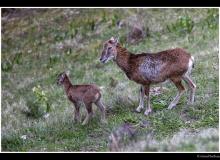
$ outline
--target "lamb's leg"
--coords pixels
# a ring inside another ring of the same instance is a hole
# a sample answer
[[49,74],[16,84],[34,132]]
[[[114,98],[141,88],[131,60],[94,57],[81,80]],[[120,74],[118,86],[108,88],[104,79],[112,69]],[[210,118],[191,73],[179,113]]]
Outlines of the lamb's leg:
[[99,100],[95,102],[95,103],[100,110],[101,112],[101,120],[103,123],[107,123],[105,115],[105,107],[102,102],[101,99],[101,97]]
[[136,109],[136,112],[141,112],[141,111],[144,107],[144,87],[142,86],[141,85],[140,90],[139,101],[139,105]]
[[152,111],[152,109],[150,103],[150,91],[149,93],[150,89],[150,85],[146,85],[144,88],[144,92],[147,98],[147,103],[146,112],[145,110],[144,115],[146,115],[146,116],[150,114]]
[[176,106],[179,101],[182,94],[184,93],[185,89],[183,85],[182,86],[181,78],[175,77],[176,78],[172,78],[171,80],[175,85],[178,89],[178,92],[176,96],[173,101],[172,101],[168,107],[168,109],[172,109]]
[[92,103],[88,103],[84,104],[86,105],[87,114],[86,117],[83,122],[82,125],[86,125],[88,123],[92,116]]
[[190,95],[188,103],[189,105],[191,103],[192,105],[195,100],[194,96],[195,98],[195,95],[196,85],[195,85],[188,75],[185,74],[183,77],[183,80],[187,83],[188,87],[190,90]]
[[75,110],[74,114],[75,113],[74,117],[74,121],[79,122],[80,122],[80,105],[76,102],[74,102]]

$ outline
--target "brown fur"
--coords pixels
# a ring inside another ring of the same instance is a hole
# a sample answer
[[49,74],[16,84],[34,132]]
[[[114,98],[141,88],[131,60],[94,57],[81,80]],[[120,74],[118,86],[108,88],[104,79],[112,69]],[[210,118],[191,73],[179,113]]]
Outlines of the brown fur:
[[75,115],[74,119],[78,121],[80,121],[79,109],[80,107],[80,102],[82,102],[85,104],[87,111],[87,116],[84,121],[82,125],[87,124],[93,113],[92,108],[92,103],[95,103],[102,113],[102,120],[105,121],[105,108],[101,101],[101,93],[99,87],[94,84],[89,84],[91,85],[86,84],[82,85],[72,85],[68,77],[65,72],[63,73],[61,73],[58,77],[58,81],[57,83],[61,85],[62,83],[64,86],[65,92],[69,100],[74,104],[75,108]]
[[[116,48],[117,50],[117,55],[115,60],[117,64],[125,73],[129,79],[134,81],[140,84],[144,85],[153,83],[157,83],[165,81],[168,78],[172,77],[174,78],[182,75],[187,71],[188,67],[188,63],[189,59],[192,56],[180,48],[178,48],[170,50],[163,51],[155,54],[156,53],[151,53],[133,54],[129,52],[119,44],[118,44]],[[156,80],[152,79],[147,79],[140,73],[139,68],[140,64],[146,59],[155,59],[161,61],[162,65],[162,67],[159,78],[158,76]],[[182,63],[177,63],[180,62]]]

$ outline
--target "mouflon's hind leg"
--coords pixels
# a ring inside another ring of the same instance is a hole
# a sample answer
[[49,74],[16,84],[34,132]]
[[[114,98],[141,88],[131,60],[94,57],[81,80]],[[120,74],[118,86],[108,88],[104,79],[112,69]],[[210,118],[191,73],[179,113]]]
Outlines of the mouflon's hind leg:
[[179,101],[182,94],[184,93],[185,89],[183,85],[182,86],[181,78],[177,77],[175,77],[170,80],[174,83],[178,90],[178,92],[176,96],[173,101],[172,101],[168,107],[168,109],[172,109],[176,106]]
[[190,94],[188,104],[193,104],[195,100],[195,95],[196,87],[195,83],[191,80],[189,76],[185,74],[182,78],[186,83],[187,85],[190,90]]
[[74,121],[76,122],[80,122],[81,121],[80,118],[80,105],[76,102],[74,102],[75,109],[74,114]]
[[106,117],[105,113],[106,115],[106,108],[103,104],[101,100],[101,97],[100,99],[95,102],[95,103],[99,109],[101,113],[101,120],[103,123],[107,123]]

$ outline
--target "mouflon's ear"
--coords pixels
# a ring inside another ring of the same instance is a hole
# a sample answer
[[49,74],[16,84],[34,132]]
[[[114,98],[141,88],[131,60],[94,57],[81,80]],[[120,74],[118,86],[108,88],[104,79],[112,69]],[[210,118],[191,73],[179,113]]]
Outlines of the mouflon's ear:
[[118,42],[119,44],[119,38],[118,36],[115,40],[116,45]]
[[111,37],[110,41],[109,39],[110,43],[111,43],[115,45],[117,45],[118,41],[119,43],[119,38],[117,37],[118,38]]
[[110,41],[114,42],[115,40],[113,36],[112,38],[111,36]]

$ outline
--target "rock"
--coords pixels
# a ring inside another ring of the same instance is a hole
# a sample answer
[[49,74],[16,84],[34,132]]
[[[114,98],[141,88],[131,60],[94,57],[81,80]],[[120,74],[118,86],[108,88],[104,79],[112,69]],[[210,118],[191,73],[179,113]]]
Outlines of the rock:
[[134,137],[135,133],[136,133],[136,129],[132,124],[128,123],[124,123],[121,125],[112,132],[109,137],[109,150],[112,151],[119,151],[119,149],[120,149],[122,145],[124,140],[127,139],[132,139],[130,138]]
[[140,41],[144,38],[145,34],[143,29],[140,27],[136,25],[132,26],[132,27],[127,36],[127,42],[132,44],[136,43]]

